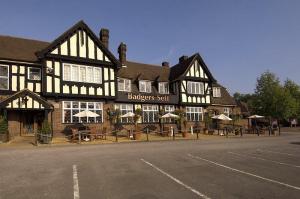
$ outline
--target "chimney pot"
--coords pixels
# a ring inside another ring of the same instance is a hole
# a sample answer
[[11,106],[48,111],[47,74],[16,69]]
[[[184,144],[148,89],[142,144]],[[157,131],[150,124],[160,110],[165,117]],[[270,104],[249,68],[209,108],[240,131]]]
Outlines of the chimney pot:
[[125,43],[121,42],[118,48],[119,57],[119,61],[120,61],[122,65],[125,65],[126,59],[126,55],[127,47]]
[[109,42],[109,30],[104,28],[103,27],[100,31],[99,36],[100,36],[100,40],[106,48],[108,48]]
[[182,62],[188,59],[188,56],[184,55],[179,58],[179,63],[183,63]]
[[169,62],[164,61],[163,63],[162,61],[162,66],[165,67],[169,67]]

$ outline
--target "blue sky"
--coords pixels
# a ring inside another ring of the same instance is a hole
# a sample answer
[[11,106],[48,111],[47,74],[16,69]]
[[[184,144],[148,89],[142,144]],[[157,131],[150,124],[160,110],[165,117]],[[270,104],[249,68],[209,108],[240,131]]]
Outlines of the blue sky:
[[121,40],[127,44],[127,56],[129,60],[161,65],[161,61],[168,61],[174,66],[181,55],[191,55],[195,52],[199,52],[215,77],[219,82],[228,88],[231,93],[238,91],[242,93],[253,92],[257,78],[262,72],[269,70],[278,75],[282,81],[289,78],[300,84],[300,22],[300,0],[250,0],[246,1],[242,0],[151,0],[118,0],[103,1],[91,0],[80,1],[76,0],[69,1],[57,0],[48,1],[32,0],[20,1],[12,0],[2,0],[0,16],[0,35],[9,35],[47,41],[52,41],[79,20],[84,20],[97,35],[101,27],[110,28],[110,49],[117,57],[117,48]]

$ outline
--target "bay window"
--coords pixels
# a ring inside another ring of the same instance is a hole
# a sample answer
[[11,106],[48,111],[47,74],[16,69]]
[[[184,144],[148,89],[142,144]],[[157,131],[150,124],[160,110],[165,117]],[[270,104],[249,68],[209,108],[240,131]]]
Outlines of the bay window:
[[7,65],[0,65],[0,89],[3,90],[8,90],[9,88],[9,69]]
[[[63,108],[63,112],[62,119],[63,123],[102,123],[103,121],[103,104],[100,102],[90,102],[70,101],[63,101],[62,104]],[[82,117],[80,118],[73,115],[85,110],[88,110],[92,112],[96,113],[100,116],[96,117]]]
[[140,80],[139,83],[139,88],[140,92],[152,93],[151,92],[151,81]]
[[63,80],[68,81],[82,82],[93,83],[97,83],[101,84],[102,82],[102,68],[89,66],[78,65],[72,64],[68,64],[64,63],[63,66]]
[[159,90],[159,93],[162,94],[169,94],[169,86],[168,82],[159,82],[159,88],[158,86]]
[[118,91],[132,92],[131,91],[131,81],[130,79],[120,78],[118,80]]
[[142,108],[143,122],[146,123],[153,123],[158,122],[158,105],[143,105]]
[[186,116],[188,121],[198,121],[203,120],[203,111],[202,107],[186,107]]
[[196,82],[188,81],[187,84],[187,92],[190,94],[202,94],[203,96],[204,92],[204,83],[202,82]]

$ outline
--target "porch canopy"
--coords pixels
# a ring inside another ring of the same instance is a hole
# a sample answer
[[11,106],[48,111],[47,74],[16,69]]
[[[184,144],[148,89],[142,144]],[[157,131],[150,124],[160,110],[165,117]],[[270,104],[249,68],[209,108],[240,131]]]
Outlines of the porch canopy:
[[47,112],[51,110],[53,110],[53,105],[47,101],[37,94],[33,92],[28,89],[24,89],[0,101],[0,109],[4,110],[8,109],[25,110],[47,110]]

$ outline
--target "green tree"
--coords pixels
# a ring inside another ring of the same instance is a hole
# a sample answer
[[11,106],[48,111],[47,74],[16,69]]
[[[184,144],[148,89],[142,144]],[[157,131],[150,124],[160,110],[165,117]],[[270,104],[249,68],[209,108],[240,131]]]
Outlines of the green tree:
[[287,120],[291,117],[295,116],[297,113],[297,102],[291,93],[289,89],[287,89],[283,86],[280,85],[279,78],[273,73],[267,71],[260,76],[257,81],[255,92],[254,105],[254,110],[259,114],[274,118],[277,118],[283,120]]

